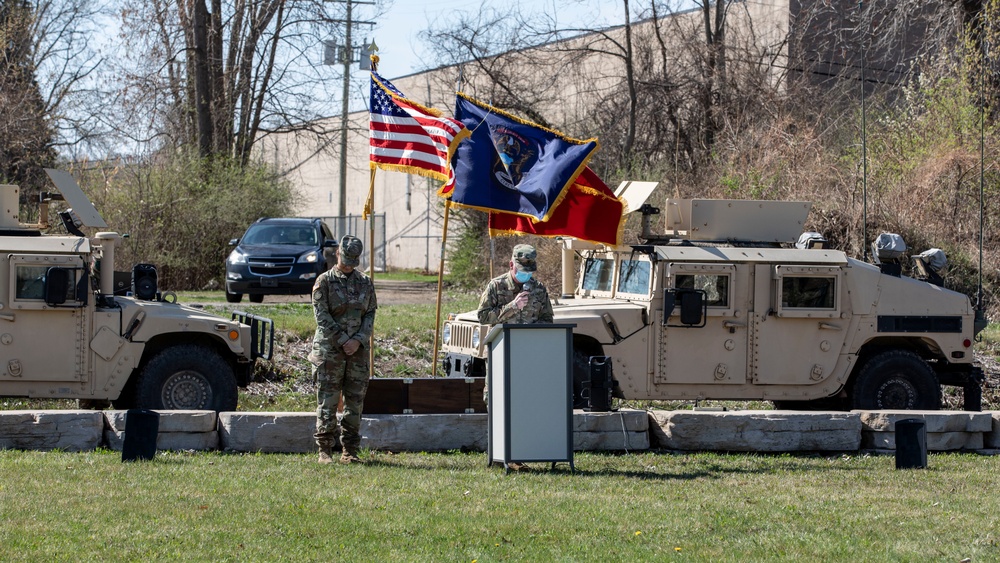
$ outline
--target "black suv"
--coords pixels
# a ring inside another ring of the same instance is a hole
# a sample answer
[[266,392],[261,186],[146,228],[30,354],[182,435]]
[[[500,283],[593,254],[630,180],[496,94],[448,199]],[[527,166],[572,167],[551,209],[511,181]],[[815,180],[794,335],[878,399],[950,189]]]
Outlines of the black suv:
[[329,228],[320,218],[261,218],[252,224],[241,238],[230,240],[230,246],[235,246],[226,260],[226,276],[225,289],[227,301],[233,303],[241,302],[243,294],[247,294],[252,302],[262,302],[264,295],[309,294],[318,275],[324,272],[328,266],[324,257],[324,249],[332,249],[338,245]]

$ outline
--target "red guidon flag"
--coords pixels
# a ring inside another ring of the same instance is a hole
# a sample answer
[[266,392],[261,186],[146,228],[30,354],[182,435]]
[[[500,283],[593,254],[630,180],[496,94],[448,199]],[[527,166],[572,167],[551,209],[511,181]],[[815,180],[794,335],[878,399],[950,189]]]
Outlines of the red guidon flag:
[[445,182],[449,177],[451,155],[460,141],[469,134],[460,120],[441,116],[439,111],[423,106],[408,99],[387,80],[372,71],[370,95],[370,165],[372,169],[378,168],[426,176]]
[[560,203],[555,207],[547,221],[541,222],[512,213],[489,212],[490,235],[531,234],[548,237],[567,236],[587,241],[620,246],[626,213],[625,205],[598,176],[586,167],[573,183]]

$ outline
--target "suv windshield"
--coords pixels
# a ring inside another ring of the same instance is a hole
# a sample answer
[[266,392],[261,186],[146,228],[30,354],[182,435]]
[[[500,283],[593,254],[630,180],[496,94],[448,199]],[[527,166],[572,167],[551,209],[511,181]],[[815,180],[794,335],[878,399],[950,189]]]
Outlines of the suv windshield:
[[250,227],[244,237],[242,243],[250,245],[276,244],[309,246],[318,246],[317,230],[311,226],[267,225],[255,225]]

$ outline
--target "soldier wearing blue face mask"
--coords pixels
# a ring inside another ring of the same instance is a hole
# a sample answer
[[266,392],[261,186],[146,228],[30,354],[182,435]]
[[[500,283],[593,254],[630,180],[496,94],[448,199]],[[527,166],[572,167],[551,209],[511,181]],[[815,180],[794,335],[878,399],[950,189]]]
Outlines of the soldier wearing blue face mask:
[[514,247],[509,271],[491,280],[482,294],[478,310],[478,320],[484,324],[515,323],[525,324],[534,323],[553,323],[552,307],[545,286],[533,278],[537,266],[536,261],[537,251],[532,245],[520,244]]

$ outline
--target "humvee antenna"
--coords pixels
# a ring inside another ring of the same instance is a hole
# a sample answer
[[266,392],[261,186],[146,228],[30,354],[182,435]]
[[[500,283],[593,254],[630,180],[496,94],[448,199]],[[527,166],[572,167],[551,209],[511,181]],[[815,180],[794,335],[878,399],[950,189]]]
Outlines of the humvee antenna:
[[[867,157],[866,134],[866,106],[865,91],[866,81],[865,66],[866,52],[864,40],[866,40],[862,34],[861,73],[862,137],[863,163],[863,175],[862,179],[863,187],[863,214],[862,239],[863,261],[868,262],[867,223]],[[858,23],[862,23],[864,19],[863,8],[863,0],[860,0],[858,5],[860,18]]]
[[984,23],[984,15],[980,12],[979,30],[980,36],[982,64],[980,70],[980,178],[979,241],[978,282],[976,304],[977,317],[983,315],[984,308],[983,303],[983,260],[984,228],[985,222],[984,209],[985,159],[984,155],[985,149],[984,132],[985,126],[985,109],[986,103],[984,83],[984,77],[986,73],[987,55],[987,38]]

